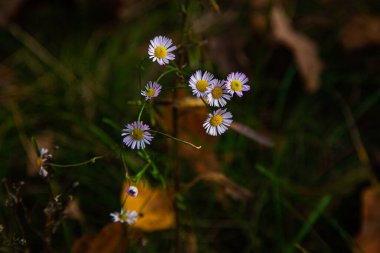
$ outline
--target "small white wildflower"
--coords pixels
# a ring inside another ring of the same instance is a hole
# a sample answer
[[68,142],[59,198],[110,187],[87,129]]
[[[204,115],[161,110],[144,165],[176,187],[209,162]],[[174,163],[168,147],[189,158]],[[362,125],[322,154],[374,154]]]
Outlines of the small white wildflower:
[[227,76],[227,80],[226,85],[227,89],[231,94],[232,96],[235,92],[239,97],[243,96],[243,91],[248,91],[250,90],[250,86],[249,85],[245,85],[248,81],[248,80],[247,76],[243,73],[239,72],[232,72]]
[[205,129],[207,134],[214,136],[220,135],[226,131],[231,124],[233,115],[229,112],[225,111],[228,109],[219,109],[211,113],[209,113],[208,117],[204,123],[203,125]]
[[145,88],[146,90],[141,91],[141,95],[145,96],[145,99],[148,100],[158,96],[161,91],[162,86],[155,82],[148,82],[148,83]]
[[146,145],[146,144],[150,144],[150,143],[153,138],[153,136],[149,133],[150,127],[142,122],[138,122],[136,121],[130,124],[129,124],[122,130],[123,142],[126,146],[131,147],[133,150],[136,146],[137,149],[144,149]]
[[137,220],[138,214],[136,211],[130,211],[128,210],[126,211],[122,209],[120,212],[114,212],[109,215],[112,217],[112,222],[118,222],[123,223],[125,222],[129,224],[130,225],[134,224]]
[[127,195],[134,198],[138,195],[138,191],[137,187],[133,186],[129,186],[126,191]]
[[115,222],[119,222],[123,223],[124,222],[124,218],[122,214],[123,213],[116,212],[112,212],[114,213],[110,213],[111,218],[112,216],[112,221]]
[[152,40],[150,42],[149,48],[148,50],[149,58],[151,58],[153,62],[156,61],[161,65],[163,65],[168,64],[170,60],[174,60],[175,59],[175,55],[171,52],[175,50],[177,46],[172,46],[172,40],[164,36],[157,36]]
[[137,222],[138,213],[135,211],[130,211],[128,209],[125,215],[126,217],[126,222],[130,225],[135,224],[133,223]]
[[53,157],[52,154],[50,154],[48,149],[46,148],[41,148],[39,157],[37,159],[37,165],[39,168],[39,174],[44,178],[48,176],[48,172],[47,169],[48,165],[47,164],[52,158]]
[[189,81],[189,85],[192,89],[192,93],[199,98],[200,97],[206,97],[207,93],[207,89],[211,83],[215,81],[213,74],[212,74],[208,72],[206,70],[202,76],[202,71],[198,70],[190,77]]
[[207,90],[207,97],[208,103],[212,106],[218,107],[222,107],[226,105],[228,100],[232,99],[230,94],[226,89],[225,81],[216,80],[215,82],[211,83]]

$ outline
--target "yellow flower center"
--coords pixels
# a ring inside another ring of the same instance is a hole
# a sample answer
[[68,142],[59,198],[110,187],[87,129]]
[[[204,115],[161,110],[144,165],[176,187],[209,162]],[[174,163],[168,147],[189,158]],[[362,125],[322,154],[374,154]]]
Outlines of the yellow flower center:
[[235,80],[231,81],[231,89],[234,91],[241,91],[242,89],[242,83],[238,80]]
[[137,128],[134,128],[132,131],[131,135],[132,139],[136,140],[140,140],[144,137],[144,133],[141,129]]
[[220,125],[223,121],[223,117],[221,115],[217,114],[218,115],[213,115],[215,116],[211,117],[210,121],[211,125],[215,127]]
[[196,88],[201,92],[205,92],[208,86],[208,82],[204,80],[199,80],[196,84]]
[[41,167],[42,163],[42,158],[40,157],[38,157],[36,161],[38,167]]
[[150,97],[154,96],[155,92],[155,89],[153,88],[148,88],[146,92],[146,96]]
[[211,93],[214,99],[220,99],[222,97],[223,93],[223,89],[221,87],[217,86],[211,91]]
[[157,58],[162,59],[166,57],[167,55],[167,51],[165,47],[163,46],[157,46],[154,51],[154,54]]

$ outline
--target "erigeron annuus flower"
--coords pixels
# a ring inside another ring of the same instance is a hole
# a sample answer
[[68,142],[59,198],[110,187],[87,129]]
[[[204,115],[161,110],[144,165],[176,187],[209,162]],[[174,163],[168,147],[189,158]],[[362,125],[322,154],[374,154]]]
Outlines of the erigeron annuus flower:
[[131,225],[137,221],[138,213],[135,211],[130,211],[128,210],[126,211],[122,209],[120,212],[114,212],[109,215],[112,217],[112,222],[119,222],[123,223],[125,222]]
[[220,135],[226,131],[231,124],[233,120],[232,119],[233,115],[225,109],[219,109],[211,113],[209,113],[208,117],[204,123],[203,126],[205,129],[207,134],[214,136]]
[[39,157],[37,159],[37,165],[39,168],[39,174],[43,177],[47,177],[48,175],[47,167],[48,167],[47,163],[52,159],[52,154],[50,154],[48,149],[44,148],[43,147],[40,151]]
[[250,90],[250,86],[249,85],[245,85],[248,81],[248,80],[247,76],[243,73],[239,72],[232,72],[227,76],[227,80],[226,85],[227,88],[231,94],[232,96],[235,92],[239,97],[243,96],[243,91],[248,91]]
[[148,83],[145,88],[146,90],[141,91],[141,95],[145,96],[145,99],[148,100],[152,99],[153,98],[158,96],[161,91],[162,87],[162,86],[155,82],[148,82]]
[[189,85],[192,89],[193,95],[197,96],[198,98],[201,97],[205,97],[207,94],[207,89],[210,85],[212,83],[216,81],[217,81],[212,74],[206,71],[205,71],[202,76],[202,73],[199,69],[190,77],[189,81]]
[[150,144],[150,143],[153,138],[149,131],[150,129],[149,125],[143,124],[144,123],[140,121],[136,121],[130,124],[129,124],[122,130],[123,142],[127,147],[131,147],[133,150],[136,146],[137,149],[144,149],[146,145],[146,144]]
[[127,195],[134,198],[138,195],[138,191],[137,187],[133,186],[129,186],[126,191]]
[[157,61],[160,65],[163,65],[168,64],[170,60],[174,60],[175,59],[175,55],[171,52],[175,50],[177,46],[172,46],[172,40],[164,36],[156,36],[152,41],[151,39],[150,43],[148,51],[149,56],[153,61]]
[[227,91],[225,81],[217,80],[215,82],[211,83],[207,90],[207,98],[209,105],[217,107],[222,107],[226,105],[227,104],[227,100],[231,100],[231,96],[229,92]]

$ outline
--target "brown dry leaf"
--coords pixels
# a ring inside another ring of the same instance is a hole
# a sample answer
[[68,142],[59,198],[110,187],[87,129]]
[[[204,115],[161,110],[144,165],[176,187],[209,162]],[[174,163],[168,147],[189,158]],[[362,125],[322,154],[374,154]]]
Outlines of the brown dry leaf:
[[107,225],[96,235],[85,235],[75,242],[72,249],[72,253],[119,253],[126,252],[128,244],[127,231],[125,224],[119,223],[112,223]]
[[77,220],[81,222],[84,222],[84,216],[79,206],[78,201],[74,199],[75,200],[70,200],[65,209],[64,212],[66,216],[72,219]]
[[220,172],[206,172],[201,174],[183,188],[186,190],[190,188],[195,184],[200,181],[206,181],[219,184],[223,186],[225,193],[231,197],[238,200],[247,200],[251,198],[252,198],[252,193],[248,190],[245,188],[238,185],[222,173]]
[[[128,197],[125,202],[124,207],[125,210],[135,211],[142,215],[142,216],[138,218],[137,222],[132,226],[146,232],[149,232],[171,228],[174,224],[174,210],[172,205],[172,201],[166,192],[159,188],[151,189],[147,182],[144,186],[141,182],[137,187],[139,192],[136,198]],[[126,194],[126,190],[129,185],[128,183],[125,183],[122,196],[122,201],[124,201]]]
[[267,17],[266,10],[269,4],[267,0],[252,0],[250,1],[252,9],[251,16],[251,26],[254,32],[261,33],[263,33],[267,28],[267,20],[266,15]]
[[273,142],[267,137],[259,133],[247,126],[241,123],[237,122],[233,122],[230,127],[230,128],[238,133],[251,139],[266,147],[273,147]]
[[343,29],[341,41],[345,49],[350,50],[362,48],[372,44],[380,44],[380,18],[372,16],[366,15],[358,15],[352,18],[352,19]]
[[311,93],[315,92],[319,88],[320,84],[319,76],[322,70],[322,62],[318,55],[318,50],[316,44],[309,38],[293,29],[288,18],[285,14],[284,10],[280,6],[276,6],[272,8],[271,21],[274,36],[277,40],[285,45],[290,48],[293,53],[301,74],[305,82],[306,90]]
[[359,234],[356,239],[360,249],[354,249],[354,253],[376,253],[380,252],[380,197],[380,192],[378,188],[369,188],[363,192],[362,197],[362,223],[361,228]]

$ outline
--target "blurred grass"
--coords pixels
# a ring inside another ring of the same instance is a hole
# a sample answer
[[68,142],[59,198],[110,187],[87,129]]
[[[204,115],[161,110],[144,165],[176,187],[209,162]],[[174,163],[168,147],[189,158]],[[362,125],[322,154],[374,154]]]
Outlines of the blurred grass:
[[[379,48],[375,46],[354,52],[344,52],[339,41],[339,31],[346,21],[349,13],[354,14],[356,4],[352,3],[347,8],[348,13],[334,12],[339,4],[323,4],[319,1],[298,1],[288,8],[299,28],[317,40],[325,66],[319,91],[312,95],[308,95],[289,51],[285,47],[273,45],[268,32],[258,37],[250,27],[248,1],[235,2],[217,1],[222,14],[230,10],[234,15],[221,26],[208,1],[190,1],[191,22],[206,16],[205,30],[199,33],[188,31],[192,44],[189,48],[189,72],[205,66],[220,77],[226,74],[225,59],[230,71],[244,71],[252,82],[252,91],[229,105],[235,119],[272,137],[275,143],[274,149],[267,149],[231,131],[220,137],[214,151],[222,166],[221,170],[237,183],[251,190],[255,196],[251,201],[241,202],[220,196],[220,187],[204,183],[197,184],[185,195],[183,217],[184,236],[191,233],[195,234],[199,252],[350,252],[359,223],[359,192],[368,183],[371,176],[366,167],[379,168],[375,161],[379,148],[380,138],[378,130],[379,120],[380,78],[375,67],[379,65]],[[31,136],[35,136],[38,143],[45,136],[50,136],[55,163],[68,164],[84,161],[96,156],[104,156],[93,164],[72,168],[56,168],[54,181],[58,191],[70,188],[74,181],[80,183],[72,192],[85,217],[84,221],[66,219],[65,227],[59,226],[51,246],[58,252],[68,252],[75,240],[85,233],[94,233],[110,221],[108,214],[120,208],[119,197],[126,166],[135,176],[145,163],[136,153],[121,148],[120,127],[136,118],[138,107],[127,103],[139,98],[140,86],[160,75],[163,69],[153,64],[147,64],[139,75],[141,58],[145,57],[149,40],[162,33],[179,41],[179,34],[179,7],[177,1],[141,1],[134,3],[128,1],[121,7],[104,1],[97,4],[86,1],[68,6],[62,1],[50,2],[42,1],[38,3],[29,2],[0,33],[0,158],[2,162],[0,200],[9,200],[12,192],[23,201],[0,207],[0,224],[4,226],[2,243],[15,242],[3,251],[26,248],[13,238],[25,238],[31,251],[40,252],[44,247],[45,218],[43,212],[49,199],[50,188],[37,175],[31,176],[26,171],[30,166],[28,144]],[[367,166],[358,159],[344,112],[333,94],[339,94],[353,115],[371,162]],[[137,246],[129,252],[170,252],[173,238],[170,231],[146,235],[148,243],[144,250]],[[153,150],[152,158],[163,175],[169,176],[170,155]],[[301,21],[309,16],[317,16],[327,11],[328,27],[303,26]],[[183,163],[182,182],[189,182],[195,175],[191,163]],[[360,2],[360,9],[380,13],[377,1]],[[158,138],[151,150],[166,147],[166,140]],[[168,86],[174,85],[174,77],[166,77],[161,80]],[[11,185],[25,182],[18,193]],[[102,4],[106,11],[101,19]],[[250,61],[240,60],[244,54]],[[347,211],[346,205],[356,207]],[[61,240],[64,234],[67,241]]]

